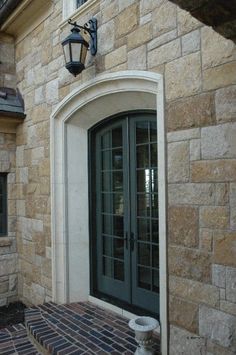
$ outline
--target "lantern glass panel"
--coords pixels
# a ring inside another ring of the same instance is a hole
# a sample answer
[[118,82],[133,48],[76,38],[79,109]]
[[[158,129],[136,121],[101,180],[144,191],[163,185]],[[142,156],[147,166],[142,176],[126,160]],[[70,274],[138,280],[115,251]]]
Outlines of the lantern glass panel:
[[81,43],[76,42],[72,42],[71,44],[72,60],[74,62],[80,62],[81,60],[81,45],[82,47]]
[[81,56],[81,61],[84,65],[85,62],[88,48],[84,45],[82,45]]
[[66,43],[63,47],[64,50],[65,62],[68,63],[71,61],[70,54],[70,43]]

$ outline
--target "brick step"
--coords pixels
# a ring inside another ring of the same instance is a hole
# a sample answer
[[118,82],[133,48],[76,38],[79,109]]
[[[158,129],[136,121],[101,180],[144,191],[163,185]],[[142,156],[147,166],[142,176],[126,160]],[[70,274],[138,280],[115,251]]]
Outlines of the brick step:
[[[27,331],[30,338],[37,348],[39,352],[46,355],[51,354],[55,355],[84,354],[97,354],[101,355],[106,354],[120,355],[118,354],[130,355],[134,353],[136,349],[136,343],[134,339],[134,333],[128,328],[128,320],[110,311],[105,310],[88,302],[74,303],[66,305],[57,305],[53,303],[49,303],[35,307],[30,308],[25,311],[25,322]],[[157,338],[154,346],[157,355],[159,353],[159,341]]]

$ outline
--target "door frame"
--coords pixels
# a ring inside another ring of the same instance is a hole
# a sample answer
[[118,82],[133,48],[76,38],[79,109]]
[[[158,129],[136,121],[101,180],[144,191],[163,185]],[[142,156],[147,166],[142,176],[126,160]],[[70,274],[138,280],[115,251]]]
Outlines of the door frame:
[[63,99],[61,103],[56,107],[51,116],[50,134],[51,174],[51,200],[52,260],[53,300],[59,303],[88,300],[90,292],[89,287],[89,227],[88,218],[89,214],[88,201],[88,168],[87,164],[88,154],[88,129],[103,119],[124,111],[148,109],[156,110],[157,114],[158,140],[159,181],[158,182],[160,207],[159,211],[160,261],[160,313],[162,354],[168,354],[168,311],[167,288],[167,252],[166,231],[167,227],[166,169],[166,137],[164,117],[164,91],[162,75],[156,73],[144,71],[126,71],[100,75],[88,82],[79,86]]

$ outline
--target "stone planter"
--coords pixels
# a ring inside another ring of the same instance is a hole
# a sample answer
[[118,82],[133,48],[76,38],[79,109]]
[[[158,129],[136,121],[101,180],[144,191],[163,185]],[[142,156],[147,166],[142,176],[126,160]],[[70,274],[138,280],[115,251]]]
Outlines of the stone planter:
[[133,330],[135,331],[135,340],[137,341],[138,345],[137,349],[135,353],[137,355],[150,355],[154,354],[154,353],[152,349],[153,339],[153,332],[159,325],[158,321],[155,319],[150,317],[146,317],[142,316],[144,317],[137,317],[129,321],[129,327]]

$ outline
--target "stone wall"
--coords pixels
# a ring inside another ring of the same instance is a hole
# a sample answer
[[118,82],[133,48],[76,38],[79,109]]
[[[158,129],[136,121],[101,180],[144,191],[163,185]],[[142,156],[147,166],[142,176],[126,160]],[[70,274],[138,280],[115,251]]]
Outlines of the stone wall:
[[11,88],[15,89],[16,85],[15,64],[14,41],[13,37],[0,32],[0,87],[4,87]]
[[1,133],[1,127],[0,130],[0,173],[7,173],[7,196],[8,218],[7,236],[0,236],[0,306],[3,306],[17,299],[18,295],[17,285],[18,273],[18,260],[16,244],[16,211],[17,207],[16,200],[16,187],[15,183],[16,179],[15,162],[15,154],[16,146],[15,142],[16,138],[14,133]]
[[95,2],[86,16],[82,14],[77,20],[83,24],[94,14],[98,20],[98,52],[95,58],[88,58],[86,69],[77,78],[73,78],[64,67],[61,41],[69,32],[68,24],[59,28],[62,19],[61,10],[61,1],[54,0],[52,14],[16,44],[16,68],[18,84],[25,101],[27,117],[23,125],[19,126],[17,132],[16,176],[17,204],[17,227],[18,249],[20,256],[20,298],[27,302],[40,303],[51,299],[51,263],[49,117],[52,109],[74,88],[101,73],[115,71],[135,69],[153,71],[163,74],[165,81],[166,122],[168,133],[168,173],[169,217],[168,221],[169,269],[169,284],[170,294],[169,305],[171,354],[225,354],[229,355],[235,352],[235,336],[236,312],[234,275],[236,270],[235,257],[236,229],[235,203],[236,164],[235,127],[236,115],[234,102],[236,97],[236,56],[235,45],[198,21],[169,1],[102,0]]

